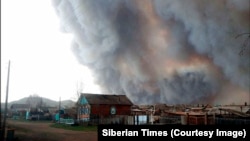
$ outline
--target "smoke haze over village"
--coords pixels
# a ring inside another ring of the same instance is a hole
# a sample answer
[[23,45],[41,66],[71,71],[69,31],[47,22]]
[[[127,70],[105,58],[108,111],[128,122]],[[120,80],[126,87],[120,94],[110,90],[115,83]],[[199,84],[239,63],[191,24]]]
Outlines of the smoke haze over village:
[[168,103],[172,104],[213,103],[237,103],[250,102],[250,95],[249,91],[250,81],[250,73],[249,68],[250,64],[249,29],[250,25],[249,14],[249,1],[245,0],[213,0],[209,1],[205,0],[188,0],[190,1],[172,0],[119,0],[115,1],[111,0],[57,0],[52,2],[61,22],[61,30],[67,33],[73,33],[73,38],[72,49],[81,64],[87,66],[94,72],[96,81],[101,86],[103,93],[118,94],[126,94],[134,103]]

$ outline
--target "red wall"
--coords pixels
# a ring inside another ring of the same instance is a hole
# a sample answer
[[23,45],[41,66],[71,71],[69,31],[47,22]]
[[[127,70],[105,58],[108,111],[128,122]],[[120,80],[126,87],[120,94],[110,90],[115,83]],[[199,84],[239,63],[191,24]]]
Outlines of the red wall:
[[114,106],[116,109],[116,114],[114,115],[130,115],[131,111],[131,107],[130,105],[91,105],[91,112],[90,114],[102,116],[107,116],[111,115],[110,110],[112,106]]

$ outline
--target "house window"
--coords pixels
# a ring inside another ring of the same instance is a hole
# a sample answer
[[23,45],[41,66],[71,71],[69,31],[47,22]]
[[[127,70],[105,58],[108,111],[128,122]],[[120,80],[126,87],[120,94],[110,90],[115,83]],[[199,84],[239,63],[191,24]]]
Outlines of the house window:
[[115,113],[116,115],[116,109],[113,105],[110,109],[110,114],[114,115]]
[[89,109],[85,107],[81,109],[81,114],[89,114]]

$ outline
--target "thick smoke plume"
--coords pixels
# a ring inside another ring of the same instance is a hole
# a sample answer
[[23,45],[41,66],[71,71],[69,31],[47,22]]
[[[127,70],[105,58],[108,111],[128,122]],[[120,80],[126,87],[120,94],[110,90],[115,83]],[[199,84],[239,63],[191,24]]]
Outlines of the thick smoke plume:
[[[180,0],[57,0],[52,2],[59,17],[60,17],[63,31],[74,35],[74,40],[72,46],[74,53],[82,64],[87,66],[92,69],[96,77],[97,82],[103,88],[103,93],[118,94],[126,94],[134,103],[143,104],[157,103],[178,104],[213,103],[225,103],[250,102],[250,95],[249,91],[250,81],[250,50],[249,43],[250,23],[249,0],[190,0],[186,1]],[[245,52],[239,53],[243,47]]]

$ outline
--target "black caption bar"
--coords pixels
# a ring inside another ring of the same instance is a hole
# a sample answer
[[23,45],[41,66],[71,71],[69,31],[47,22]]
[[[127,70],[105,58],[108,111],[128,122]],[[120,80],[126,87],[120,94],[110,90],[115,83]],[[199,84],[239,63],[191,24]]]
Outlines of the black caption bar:
[[98,141],[116,141],[119,139],[146,139],[150,138],[159,139],[165,139],[172,140],[189,138],[208,139],[231,139],[248,140],[250,139],[249,134],[250,130],[249,129],[249,125],[173,125],[169,124],[171,125],[98,125]]

